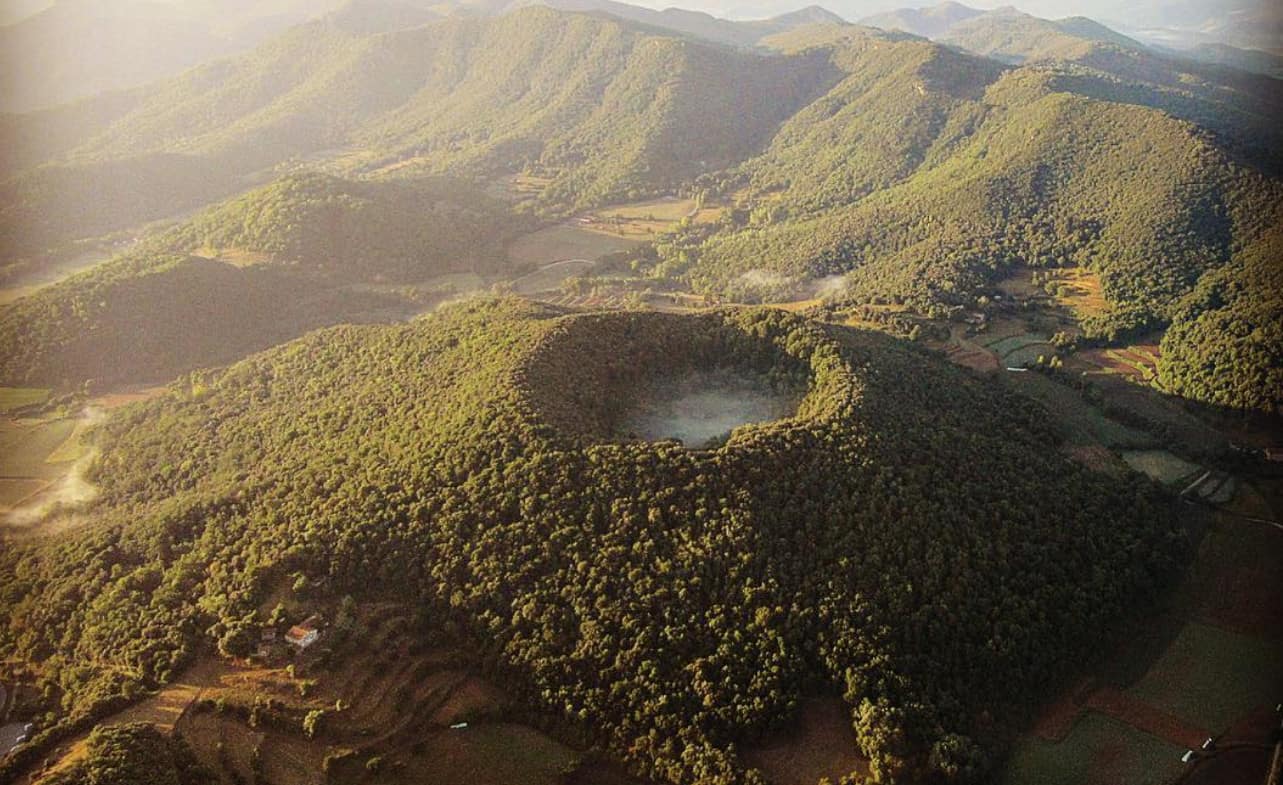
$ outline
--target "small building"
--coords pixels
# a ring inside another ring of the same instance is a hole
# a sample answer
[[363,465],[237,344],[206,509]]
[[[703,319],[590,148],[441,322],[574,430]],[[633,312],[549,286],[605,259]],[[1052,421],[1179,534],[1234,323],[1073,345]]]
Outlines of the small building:
[[1264,454],[1265,459],[1270,462],[1278,462],[1283,463],[1283,447],[1272,447],[1264,449]]
[[306,649],[317,641],[320,636],[321,621],[319,616],[314,615],[290,628],[285,636],[286,642],[297,647],[301,650]]
[[261,630],[261,641],[265,643],[271,643],[276,641],[278,637],[278,631],[274,628],[268,627]]
[[1195,757],[1195,754],[1193,750],[1187,750],[1181,759],[1181,762],[1187,764],[1193,761]]

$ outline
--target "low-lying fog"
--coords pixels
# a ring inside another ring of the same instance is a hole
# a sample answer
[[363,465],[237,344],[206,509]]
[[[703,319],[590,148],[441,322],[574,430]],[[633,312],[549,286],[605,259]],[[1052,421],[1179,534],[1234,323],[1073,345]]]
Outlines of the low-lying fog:
[[650,441],[675,439],[690,447],[714,446],[724,440],[734,428],[744,424],[766,422],[788,416],[796,409],[796,396],[775,390],[764,377],[731,368],[692,372],[660,383],[641,395],[638,406],[622,420],[621,429],[625,434]]

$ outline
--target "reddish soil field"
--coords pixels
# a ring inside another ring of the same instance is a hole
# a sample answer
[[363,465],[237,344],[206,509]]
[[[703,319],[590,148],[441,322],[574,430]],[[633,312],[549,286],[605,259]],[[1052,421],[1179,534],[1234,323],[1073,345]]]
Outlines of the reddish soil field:
[[1033,735],[1050,742],[1062,741],[1069,733],[1084,709],[1084,703],[1095,688],[1094,680],[1090,678],[1083,678],[1070,689],[1065,691],[1056,701],[1044,708],[1032,730]]
[[1204,729],[1191,725],[1136,698],[1111,687],[1096,690],[1088,699],[1085,706],[1113,717],[1138,729],[1177,745],[1197,750],[1211,734]]

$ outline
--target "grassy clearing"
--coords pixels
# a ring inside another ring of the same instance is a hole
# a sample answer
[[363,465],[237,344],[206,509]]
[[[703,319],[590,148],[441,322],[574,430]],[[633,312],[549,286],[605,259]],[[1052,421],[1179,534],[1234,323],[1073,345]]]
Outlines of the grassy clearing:
[[39,404],[47,400],[52,392],[48,389],[30,388],[0,388],[0,413],[6,413],[18,408]]
[[1201,471],[1201,467],[1180,458],[1164,450],[1142,450],[1122,452],[1122,458],[1134,469],[1165,485],[1176,485],[1187,479],[1193,479],[1193,475]]
[[1032,373],[1008,374],[1004,377],[1019,391],[1043,404],[1049,411],[1053,424],[1071,446],[1099,445],[1113,449],[1142,449],[1154,446],[1156,440],[1147,433],[1131,428],[1104,415],[1101,411],[1085,401],[1078,392],[1040,374]]
[[1035,343],[1025,345],[1004,355],[1001,360],[1002,366],[1019,368],[1037,364],[1039,358],[1048,360],[1057,354],[1055,347],[1047,343]]
[[1220,733],[1259,706],[1276,703],[1283,688],[1283,674],[1278,666],[1283,660],[1283,646],[1197,622],[1189,622],[1142,680],[1128,690],[1129,694],[1186,721]]
[[840,699],[812,699],[803,704],[794,728],[787,734],[778,736],[746,751],[745,758],[749,764],[762,770],[771,782],[781,785],[812,785],[825,776],[834,782],[855,770],[867,775],[867,761],[859,755],[848,709]]
[[88,454],[89,450],[84,438],[86,432],[94,422],[86,416],[75,420],[75,428],[65,441],[52,451],[46,458],[46,462],[51,464],[70,463],[79,460]]
[[1160,353],[1157,343],[1141,343],[1117,348],[1089,349],[1078,354],[1078,360],[1087,367],[1088,372],[1109,375],[1116,375],[1148,383],[1155,379]]
[[1063,741],[1051,742],[1026,736],[1016,744],[998,781],[1004,785],[1151,785],[1163,785],[1183,767],[1180,758],[1184,750],[1114,719],[1094,712],[1086,712]]
[[[1066,310],[1079,319],[1108,313],[1109,304],[1104,295],[1099,275],[1085,267],[1036,270],[1029,268],[1019,269],[997,286],[1005,294],[1022,299],[1039,299]],[[1033,279],[1035,272],[1039,275],[1041,283],[1035,284]]]
[[637,239],[621,237],[591,231],[577,226],[562,224],[537,231],[518,238],[506,249],[510,262],[517,267],[539,266],[565,260],[580,259],[596,260],[608,254],[633,248],[641,242]]
[[583,274],[592,269],[594,265],[591,261],[579,260],[569,260],[546,265],[535,271],[512,282],[512,288],[517,294],[532,295],[558,289],[563,281],[571,277]]
[[1047,337],[1026,332],[1013,336],[1002,338],[992,342],[982,342],[986,347],[1004,361],[1013,353],[1031,346],[1047,346]]
[[696,209],[696,201],[690,198],[684,199],[670,197],[609,207],[594,212],[596,216],[606,219],[618,218],[629,221],[665,222],[669,223],[676,222],[694,213]]
[[0,421],[0,476],[39,479],[54,479],[65,472],[65,468],[48,463],[49,456],[71,437],[77,426],[77,420],[72,419],[44,420]]
[[575,224],[589,231],[624,238],[648,241],[671,229],[684,218],[695,215],[697,208],[695,200],[669,197],[654,200],[618,205],[601,209],[575,218]]
[[251,251],[239,248],[200,248],[192,255],[242,268],[265,264],[272,262],[273,258],[271,254]]

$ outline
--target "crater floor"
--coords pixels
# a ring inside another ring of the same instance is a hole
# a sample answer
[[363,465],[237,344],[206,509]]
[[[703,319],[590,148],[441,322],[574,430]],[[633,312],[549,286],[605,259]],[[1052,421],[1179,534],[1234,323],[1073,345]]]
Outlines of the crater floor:
[[797,402],[792,396],[775,391],[764,377],[734,369],[697,370],[657,383],[640,395],[637,406],[625,415],[620,427],[625,435],[650,441],[675,439],[690,447],[714,446],[724,440],[735,428],[745,424],[771,421],[789,416],[795,411]]

